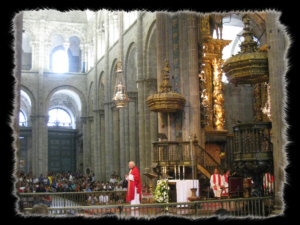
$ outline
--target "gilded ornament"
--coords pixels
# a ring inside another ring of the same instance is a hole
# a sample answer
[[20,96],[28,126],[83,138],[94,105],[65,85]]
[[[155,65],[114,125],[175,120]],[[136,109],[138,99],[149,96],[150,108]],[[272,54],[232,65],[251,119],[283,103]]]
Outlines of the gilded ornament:
[[244,30],[244,34],[243,32],[244,40],[240,46],[241,50],[238,54],[231,57],[226,60],[223,66],[223,71],[225,72],[229,82],[236,84],[251,84],[264,82],[268,81],[268,59],[267,52],[263,51],[259,51],[257,47],[257,42],[253,40],[253,35],[250,29],[250,20],[247,14],[243,14]]
[[169,64],[167,60],[165,60],[164,72],[164,76],[163,81],[160,87],[160,92],[157,93],[149,96],[146,101],[151,111],[166,113],[181,111],[182,111],[186,101],[183,95],[171,91],[171,87],[172,87],[169,82],[169,76],[170,68]]

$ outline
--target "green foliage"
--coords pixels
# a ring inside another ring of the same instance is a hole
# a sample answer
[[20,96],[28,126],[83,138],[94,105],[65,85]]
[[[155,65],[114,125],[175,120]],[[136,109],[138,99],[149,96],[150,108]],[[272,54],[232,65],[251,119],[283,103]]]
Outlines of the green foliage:
[[170,189],[168,185],[168,181],[166,180],[159,180],[156,187],[155,191],[153,193],[153,198],[155,202],[160,203],[168,203],[169,198],[168,191]]

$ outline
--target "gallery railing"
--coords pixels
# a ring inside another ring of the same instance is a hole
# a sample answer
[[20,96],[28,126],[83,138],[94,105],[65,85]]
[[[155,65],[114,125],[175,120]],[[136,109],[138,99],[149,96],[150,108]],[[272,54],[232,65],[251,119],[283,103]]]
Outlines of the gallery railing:
[[[66,207],[85,206],[89,205],[88,201],[89,197],[93,194],[98,200],[101,195],[105,196],[105,193],[108,197],[108,201],[107,204],[118,204],[122,203],[126,201],[126,191],[121,191],[106,191],[84,192],[54,192],[32,193],[20,193],[20,204],[25,208],[31,208],[35,204],[41,203],[45,204],[49,204],[50,207]],[[107,203],[102,203],[98,202],[97,204],[105,204]],[[48,198],[50,202],[46,202]]]
[[191,157],[190,142],[188,141],[184,142],[172,141],[162,141],[158,142],[153,142],[154,157],[153,162],[158,164],[158,166],[165,166],[184,165],[191,165],[192,161],[191,162]]
[[271,137],[270,133],[272,124],[269,122],[262,122],[258,123],[248,123],[238,124],[233,127],[234,133],[234,153],[235,155],[244,154],[252,154],[272,152],[273,146],[271,142]]
[[[94,206],[60,207],[48,207],[48,215],[59,216],[96,216],[98,217],[111,215],[123,218],[132,216],[137,217],[147,217],[149,218],[163,215],[178,216],[180,217],[195,218],[213,216],[244,217],[251,217],[264,218],[271,215],[273,208],[273,197],[261,197],[259,198],[241,198],[217,200],[199,201],[192,202],[170,203],[141,204],[137,205],[124,204],[118,205],[98,205]],[[31,215],[32,208],[25,208],[25,215]]]
[[[220,170],[225,170],[206,150],[199,145],[197,140],[191,141],[193,142],[187,141],[183,142],[175,141],[167,141],[153,142],[154,158],[153,162],[156,163],[158,167],[171,167],[175,165],[186,166],[193,166],[191,165],[197,166],[197,163],[206,169],[210,174],[213,173],[214,169],[217,168]],[[192,154],[191,150],[191,146],[193,149],[193,154]],[[193,161],[192,160],[192,156],[194,154]]]

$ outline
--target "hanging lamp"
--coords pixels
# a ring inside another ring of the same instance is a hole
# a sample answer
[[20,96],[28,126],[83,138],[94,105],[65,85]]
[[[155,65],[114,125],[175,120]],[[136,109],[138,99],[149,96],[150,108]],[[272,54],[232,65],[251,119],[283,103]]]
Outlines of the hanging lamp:
[[120,60],[117,64],[116,77],[115,87],[114,91],[114,95],[112,100],[115,104],[117,109],[118,108],[125,108],[127,103],[129,100],[129,99],[126,93],[125,77],[124,73],[122,69],[122,63]]

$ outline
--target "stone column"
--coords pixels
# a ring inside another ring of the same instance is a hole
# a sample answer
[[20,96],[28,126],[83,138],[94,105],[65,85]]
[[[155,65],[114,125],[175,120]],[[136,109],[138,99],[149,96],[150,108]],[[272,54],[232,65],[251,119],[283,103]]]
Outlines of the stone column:
[[81,72],[86,72],[85,67],[86,63],[85,58],[85,45],[84,44],[80,44],[79,46],[81,50],[81,61],[82,59],[81,66],[80,70],[81,68]]
[[[124,177],[127,172],[128,165],[127,167],[128,162],[125,162],[125,131],[125,110],[128,106],[127,104],[126,108],[119,109],[119,135],[120,141],[119,146],[120,158],[119,162],[120,172],[118,172],[118,176]],[[125,66],[123,54],[124,54],[123,47],[123,12],[119,12],[117,20],[119,21],[119,59],[122,63],[122,67],[124,71],[125,67]],[[124,72],[122,76],[125,76]]]
[[90,174],[94,173],[95,169],[95,156],[96,158],[95,151],[95,144],[94,140],[95,135],[94,122],[94,118],[93,116],[89,116],[88,121],[89,119],[88,133],[89,131],[89,146],[90,152],[89,156],[90,166],[89,164],[90,170]]
[[[145,145],[144,147],[145,139],[145,135],[144,130],[145,132],[144,115],[144,106],[145,102],[144,95],[144,83],[143,60],[143,28],[142,13],[138,11],[137,22],[137,62],[138,82],[137,80],[138,86],[138,128],[139,132],[138,134],[139,148],[137,151],[136,164],[139,168],[140,172],[144,170],[145,160]],[[131,102],[131,106],[129,109],[129,119],[132,115],[132,113],[133,107]],[[131,124],[132,124],[130,119],[129,124],[129,130],[133,129]],[[130,158],[136,158],[131,154],[133,154],[132,149],[130,152]],[[132,146],[131,138],[132,138],[130,133],[130,150]],[[143,183],[143,175],[141,179]],[[134,128],[135,130],[135,125]]]
[[100,176],[101,180],[103,180],[105,176],[106,161],[105,158],[105,135],[105,117],[104,110],[100,110],[100,144],[99,142],[100,148],[100,163],[101,161],[100,168]]
[[269,79],[270,85],[271,114],[273,135],[272,139],[273,147],[274,179],[275,183],[275,211],[279,214],[283,213],[283,203],[282,199],[283,195],[283,183],[285,180],[285,175],[284,168],[286,164],[286,156],[284,151],[284,147],[286,143],[284,139],[286,126],[283,120],[283,109],[285,106],[285,95],[284,91],[285,87],[285,80],[284,78],[287,64],[286,63],[286,55],[287,47],[285,41],[287,37],[282,26],[279,23],[279,18],[280,14],[270,11],[266,12],[266,33],[268,48]]
[[89,69],[89,62],[90,64],[89,57],[89,44],[87,43],[85,43],[84,48],[85,49],[84,54],[85,66],[84,71],[85,69],[85,73],[87,73]]
[[[157,141],[158,141],[157,135],[158,131],[158,116],[157,112],[154,112],[150,111],[149,120],[149,134],[150,146],[148,150],[147,151],[147,160],[148,158],[147,165],[146,165],[150,172],[150,167],[152,164],[154,158],[153,153],[153,147],[152,142]],[[149,92],[148,96],[155,94],[157,89],[157,80],[155,79],[149,79],[148,82],[148,88]]]
[[94,158],[93,156],[94,162],[94,168],[95,176],[96,180],[100,180],[101,176],[102,169],[101,164],[101,150],[100,145],[101,139],[100,141],[101,136],[101,132],[100,123],[101,125],[100,119],[100,115],[101,111],[99,110],[94,110],[94,149]]
[[124,162],[125,156],[125,120],[124,116],[125,112],[125,108],[121,109],[119,109],[119,135],[120,141],[119,145],[120,161],[120,173],[117,175],[120,175],[122,178],[125,174],[126,164],[126,162]]
[[81,117],[81,119],[83,127],[83,174],[86,174],[86,170],[88,167],[89,169],[91,165],[90,158],[90,132],[89,125],[90,127],[89,117]]
[[13,122],[13,126],[16,136],[15,142],[14,143],[15,147],[14,148],[16,152],[16,172],[19,172],[19,149],[20,151],[19,140],[20,133],[19,126],[19,122],[20,100],[20,89],[21,79],[22,57],[22,36],[23,22],[22,24],[23,18],[23,12],[20,12],[14,19],[15,44],[15,62],[16,66],[14,75],[16,80],[15,89],[15,107],[14,112],[15,116]]
[[34,115],[36,116],[31,116],[32,124],[32,144],[33,142],[32,149],[32,168],[34,175],[38,176],[43,173],[43,176],[46,176],[48,171],[48,132],[47,128],[48,116],[40,115]]
[[104,53],[105,49],[105,32],[104,27],[101,27],[99,31],[99,41],[100,39],[99,44],[100,42],[99,47],[100,48],[98,52],[99,52],[99,55],[97,56],[101,57]]
[[119,32],[118,28],[119,22],[119,14],[117,12],[113,12],[112,15],[113,32],[113,34],[115,36],[113,36],[115,39],[114,38],[112,44],[118,39],[114,37],[117,37],[119,36],[118,32],[119,34],[118,30]]
[[38,170],[37,163],[37,151],[38,147],[37,136],[37,128],[38,124],[37,123],[36,116],[30,116],[30,117],[32,124],[32,150],[31,159],[32,165],[31,163],[31,168],[33,172],[33,176],[38,176],[40,175]]
[[196,135],[198,139],[200,136],[200,126],[201,128],[200,119],[200,110],[199,87],[198,64],[198,54],[197,31],[197,18],[196,14],[192,13],[188,13],[186,16],[187,20],[187,34],[188,40],[187,47],[187,51],[189,63],[188,73],[189,75],[189,90],[190,94],[189,103],[189,114],[190,128],[192,133]]
[[43,61],[44,53],[44,42],[45,24],[45,20],[39,20],[39,31],[40,33],[37,52],[38,52],[37,58],[39,58],[37,66],[38,71],[38,75],[37,100],[37,113],[35,116],[35,137],[36,139],[32,141],[37,143],[35,147],[36,147],[35,151],[36,151],[35,157],[36,163],[37,175],[43,174],[43,176],[46,176],[48,171],[48,131],[47,124],[48,120],[47,111],[48,110],[45,106],[45,89],[43,80],[44,76],[44,59]]
[[96,55],[97,55],[96,60],[97,62],[99,55],[100,57],[101,51],[101,41],[99,41],[101,37],[102,33],[102,29],[98,29],[98,28],[96,29],[97,35],[95,40],[96,42]]
[[71,43],[66,42],[64,43],[63,44],[63,45],[66,55],[68,55],[68,51],[70,44]]
[[46,41],[44,45],[45,47],[44,65],[44,71],[46,72],[50,72],[50,53],[51,43],[47,42]]
[[[150,130],[150,110],[147,104],[144,103],[144,127],[145,139],[144,144],[145,152],[144,150],[145,158],[143,169],[144,167],[149,168],[150,164],[150,153],[149,155],[151,149]],[[148,80],[145,80],[144,85],[144,102],[146,101],[148,96],[149,96],[149,87]],[[142,173],[146,172],[145,171],[144,168],[141,172]]]
[[94,150],[94,169],[95,179],[100,181],[102,169],[100,163],[101,165],[100,140],[101,135],[100,124],[100,114],[99,97],[98,99],[99,93],[99,85],[98,87],[100,76],[98,76],[98,69],[97,65],[98,55],[98,34],[97,30],[98,24],[98,13],[95,14],[96,18],[96,22],[94,24],[94,33],[95,47],[96,47],[93,52],[94,54],[94,69],[93,78],[95,85],[94,84],[93,95],[95,100],[93,102],[93,107],[95,110],[93,111],[94,115],[94,121],[93,125],[94,131]]
[[[167,58],[167,50],[168,52],[167,43],[167,27],[166,23],[167,13],[160,12],[156,12],[156,32],[157,44],[156,42],[157,48],[157,90],[160,91],[160,85],[162,84],[163,80],[163,76],[165,61],[165,59],[170,60],[168,59]],[[158,113],[158,133],[163,133],[167,135],[168,135],[168,131],[167,114],[162,113]],[[168,139],[170,138],[169,136]]]
[[43,74],[44,70],[44,56],[45,52],[44,45],[44,41],[45,25],[45,20],[40,20],[39,23],[39,33],[40,31],[39,40],[39,44],[38,53],[39,61],[38,65],[39,73],[42,74]]
[[111,164],[108,162],[112,162],[112,145],[110,133],[110,123],[109,123],[111,116],[110,101],[111,103],[110,94],[110,79],[111,79],[109,75],[109,51],[108,53],[109,47],[109,13],[106,9],[104,12],[105,20],[104,26],[105,32],[105,52],[104,63],[105,69],[104,67],[105,75],[105,101],[104,105],[105,115],[105,161],[107,162],[105,168],[105,177],[102,178],[105,180],[110,179],[112,172]]
[[136,157],[136,143],[137,135],[138,135],[136,131],[136,123],[137,119],[135,111],[136,111],[136,94],[132,93],[134,92],[129,93],[128,91],[129,100],[128,105],[128,109],[129,119],[128,117],[129,125],[129,155],[127,163],[128,166],[128,162],[131,161],[137,162],[138,159]]
[[30,42],[30,43],[32,50],[32,63],[30,71],[36,71],[39,69],[37,68],[38,62],[38,56],[37,51],[38,43],[36,42]]
[[119,110],[115,107],[114,106],[112,110],[113,116],[113,122],[112,120],[113,127],[112,132],[113,130],[113,159],[112,163],[113,167],[113,172],[114,172],[119,175],[120,173],[120,133],[119,114]]
[[108,179],[111,177],[112,171],[111,163],[112,161],[112,137],[109,135],[111,134],[110,129],[111,131],[110,123],[111,113],[110,104],[108,103],[104,103],[105,111],[105,159],[106,163],[105,170],[105,177],[102,178],[104,179]]
[[189,109],[189,94],[190,96],[189,90],[188,65],[189,65],[188,61],[186,45],[188,39],[187,35],[186,22],[186,13],[179,13],[178,19],[179,27],[179,33],[178,31],[179,39],[179,59],[180,63],[181,85],[181,94],[183,94],[186,100],[186,103],[183,110],[182,115],[183,120],[182,123],[182,140],[188,140],[190,134],[190,130]]
[[[124,149],[125,153],[124,154],[124,162],[125,166],[124,171],[126,174],[128,171],[128,163],[130,160],[130,152],[131,150],[129,144],[130,133],[130,128],[131,126],[129,122],[130,119],[129,114],[129,102],[128,105],[124,110],[124,138],[125,140],[124,145]],[[124,177],[121,178],[124,179]],[[130,97],[129,98],[130,100]]]

